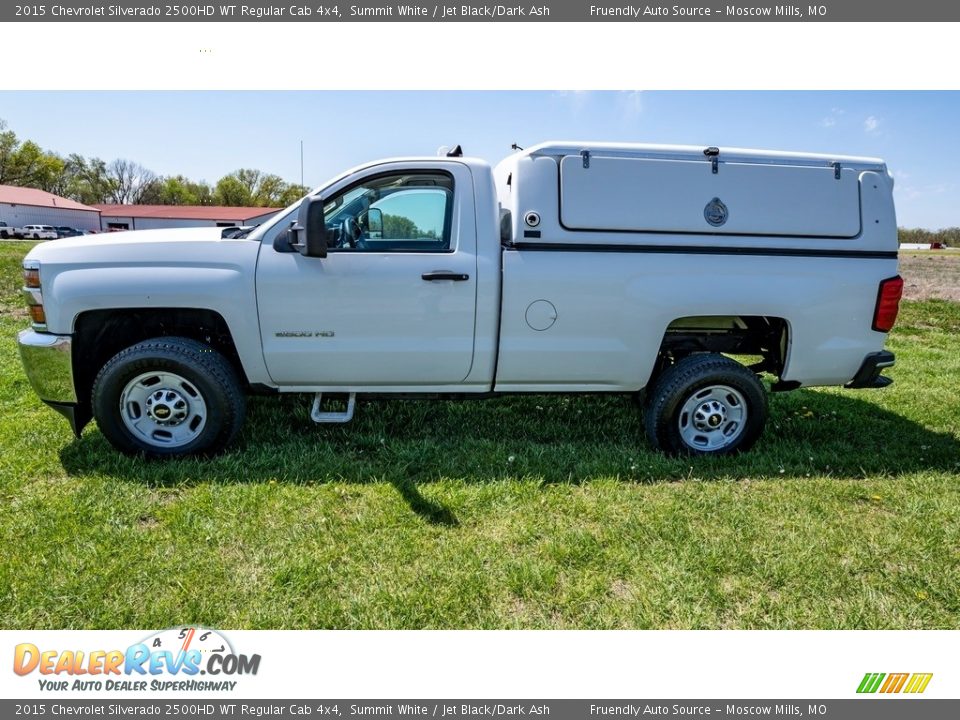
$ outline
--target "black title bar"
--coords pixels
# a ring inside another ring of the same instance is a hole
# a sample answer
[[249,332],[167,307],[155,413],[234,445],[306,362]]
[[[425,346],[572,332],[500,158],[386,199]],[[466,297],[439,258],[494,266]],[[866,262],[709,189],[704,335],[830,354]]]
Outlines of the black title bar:
[[165,3],[136,0],[129,2],[101,2],[94,0],[62,0],[30,4],[1,4],[0,22],[205,22],[311,22],[316,23],[367,22],[727,22],[731,21],[794,22],[945,22],[960,21],[960,4],[938,0],[815,0],[811,3],[727,2],[683,2],[675,4],[631,4],[627,2],[584,2],[580,0],[556,0],[519,4],[503,4],[468,2],[390,2],[375,0],[351,3],[341,2],[249,0],[245,2],[191,3]]
[[57,718],[70,717],[103,718],[125,717],[198,718],[205,720],[239,720],[245,718],[348,720],[480,720],[644,720],[649,717],[702,718],[736,718],[766,716],[792,719],[833,720],[939,720],[958,717],[960,700],[908,698],[833,699],[647,700],[540,700],[492,699],[458,700],[454,699],[378,700],[247,700],[232,698],[225,694],[176,698],[79,700],[61,699],[51,696],[30,700],[0,700],[0,716],[5,717]]

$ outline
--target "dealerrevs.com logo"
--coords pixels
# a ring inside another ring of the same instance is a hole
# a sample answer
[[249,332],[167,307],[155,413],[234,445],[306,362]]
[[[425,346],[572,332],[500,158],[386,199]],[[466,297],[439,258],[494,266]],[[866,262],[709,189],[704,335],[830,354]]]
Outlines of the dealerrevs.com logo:
[[247,655],[235,652],[229,640],[219,631],[190,626],[164,630],[126,648],[109,650],[47,649],[27,642],[15,645],[13,669],[17,675],[26,677],[36,674],[40,689],[47,691],[105,691],[128,692],[159,691],[233,691],[238,683],[237,676],[257,675],[261,660],[260,654]]

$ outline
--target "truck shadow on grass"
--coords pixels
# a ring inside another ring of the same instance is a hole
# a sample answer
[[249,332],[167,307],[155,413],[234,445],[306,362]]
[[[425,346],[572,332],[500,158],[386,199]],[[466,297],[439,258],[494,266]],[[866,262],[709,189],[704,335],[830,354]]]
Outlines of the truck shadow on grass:
[[220,457],[159,462],[121,456],[92,428],[61,451],[62,465],[71,476],[104,474],[152,486],[278,482],[293,484],[390,482],[413,511],[431,523],[450,526],[458,524],[453,512],[422,496],[417,486],[445,478],[472,484],[508,480],[542,483],[586,483],[599,478],[615,478],[624,482],[653,483],[682,479],[731,480],[770,478],[800,479],[827,475],[838,478],[891,477],[923,471],[960,472],[960,443],[952,433],[936,431],[851,393],[804,391],[771,396],[770,417],[764,436],[751,452],[733,458],[670,458],[651,450],[643,438],[641,411],[630,398],[618,396],[524,396],[485,401],[381,401],[361,403],[351,425],[313,425],[305,397],[251,398],[246,426],[238,442]]

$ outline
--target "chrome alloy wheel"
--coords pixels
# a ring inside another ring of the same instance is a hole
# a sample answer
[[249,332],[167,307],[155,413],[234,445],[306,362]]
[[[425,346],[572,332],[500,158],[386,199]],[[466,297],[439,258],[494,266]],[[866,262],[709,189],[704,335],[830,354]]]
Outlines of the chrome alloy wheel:
[[163,371],[145,373],[137,376],[126,384],[120,398],[120,415],[124,425],[130,433],[149,444],[158,447],[178,447],[188,444],[200,435],[206,423],[207,417],[206,403],[195,385],[175,373]]
[[681,438],[689,447],[703,451],[719,450],[733,444],[742,433],[747,419],[747,409],[745,399],[739,391],[724,385],[713,385],[699,390],[690,396],[683,405],[678,420]]

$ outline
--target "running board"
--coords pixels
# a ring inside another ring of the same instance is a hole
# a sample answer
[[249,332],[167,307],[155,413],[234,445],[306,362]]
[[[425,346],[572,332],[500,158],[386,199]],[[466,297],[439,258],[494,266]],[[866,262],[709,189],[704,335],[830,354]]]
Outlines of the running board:
[[355,408],[356,393],[350,393],[346,410],[343,412],[322,412],[321,408],[323,393],[315,393],[315,395],[311,411],[311,420],[317,423],[346,423],[352,420]]

